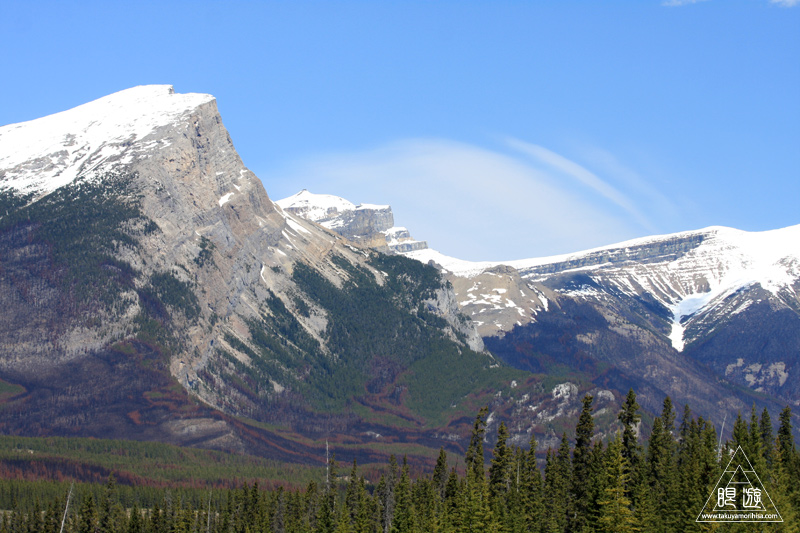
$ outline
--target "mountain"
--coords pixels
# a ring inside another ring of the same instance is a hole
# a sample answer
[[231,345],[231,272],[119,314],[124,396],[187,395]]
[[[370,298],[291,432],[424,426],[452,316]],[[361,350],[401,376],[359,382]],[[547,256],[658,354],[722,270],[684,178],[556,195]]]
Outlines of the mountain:
[[543,447],[556,446],[563,431],[571,431],[585,393],[595,396],[595,419],[602,436],[617,430],[616,414],[629,387],[634,387],[649,417],[667,394],[714,420],[754,404],[776,414],[787,402],[796,404],[797,270],[794,229],[756,236],[720,229],[649,239],[560,258],[507,263],[469,264],[441,256],[396,227],[389,206],[359,205],[306,191],[276,204],[238,156],[211,95],[177,94],[169,85],[131,88],[52,116],[0,128],[0,430],[5,434],[128,438],[246,452],[289,461],[322,462],[327,439],[341,460],[384,461],[389,453],[408,454],[412,462],[433,460],[440,445],[463,453],[477,409],[489,405],[489,436],[503,419],[509,427],[511,444],[526,445],[534,434]]
[[722,227],[644,238],[567,255],[500,262],[471,262],[449,257],[429,248],[402,253],[423,263],[436,265],[453,287],[460,309],[472,319],[490,351],[511,366],[537,373],[563,376],[565,380],[588,379],[593,385],[619,391],[633,386],[640,395],[640,403],[656,414],[666,394],[681,403],[687,402],[706,416],[721,419],[747,409],[754,403],[772,408],[780,404],[800,405],[800,386],[790,377],[799,371],[800,341],[800,225],[773,231],[752,233]]
[[477,400],[505,387],[519,374],[488,355],[472,323],[458,312],[453,292],[436,270],[409,259],[377,253],[273,204],[259,180],[242,163],[210,95],[175,93],[171,86],[144,86],[126,90],[52,116],[0,128],[0,303],[5,311],[0,326],[0,428],[5,434],[90,436],[141,439],[250,452],[286,460],[319,461],[323,439],[345,446],[338,457],[383,457],[388,441],[407,447],[409,454],[427,454],[426,447],[462,447]]
[[395,227],[393,214],[390,206],[386,205],[362,204],[356,205],[340,197],[324,194],[314,194],[305,189],[294,195],[276,202],[284,211],[319,224],[353,241],[380,251],[404,253],[427,249],[427,242],[413,239],[406,227]]

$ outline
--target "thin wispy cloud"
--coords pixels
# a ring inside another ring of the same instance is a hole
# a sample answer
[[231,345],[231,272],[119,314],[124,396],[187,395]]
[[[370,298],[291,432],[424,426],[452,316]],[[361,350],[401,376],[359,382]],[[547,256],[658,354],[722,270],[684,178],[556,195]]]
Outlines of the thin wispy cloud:
[[643,226],[652,229],[652,224],[626,195],[581,165],[544,147],[515,139],[508,139],[508,144],[513,148],[535,159],[548,165],[559,172],[573,178],[582,184],[613,203],[628,213]]
[[694,4],[707,1],[709,0],[665,0],[662,4],[662,6],[671,7],[677,7]]
[[638,171],[625,164],[616,156],[607,150],[596,146],[584,145],[578,149],[581,158],[600,175],[607,176],[617,184],[617,188],[625,189],[629,197],[635,198],[636,205],[644,205],[648,213],[648,219],[676,219],[680,217],[680,209],[676,202],[655,185],[653,175],[646,178]]
[[[648,234],[641,212],[633,200],[579,165],[542,147],[516,140],[519,155],[441,139],[412,139],[389,144],[365,151],[314,156],[261,176],[270,195],[276,199],[291,195],[305,187],[312,192],[339,195],[353,202],[392,204],[396,224],[406,226],[416,238],[428,241],[430,246],[448,255],[471,260],[508,260],[573,252]],[[548,161],[544,166],[533,164],[533,157],[524,148],[537,154],[536,162]]]
[[799,5],[800,5],[800,0],[770,0],[770,3],[780,5],[778,6],[787,7],[793,7]]

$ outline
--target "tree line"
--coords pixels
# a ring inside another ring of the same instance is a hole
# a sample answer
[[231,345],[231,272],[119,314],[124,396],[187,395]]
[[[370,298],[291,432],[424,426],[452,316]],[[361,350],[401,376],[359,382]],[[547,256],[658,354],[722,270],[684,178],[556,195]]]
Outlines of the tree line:
[[167,493],[156,502],[122,501],[113,477],[101,489],[73,496],[65,514],[67,495],[43,503],[38,499],[24,507],[16,503],[0,517],[0,533],[57,532],[64,532],[157,533],[202,532],[271,533],[562,532],[674,532],[715,530],[723,524],[695,522],[734,452],[741,446],[784,522],[771,524],[724,524],[725,530],[798,532],[797,511],[800,507],[800,457],[794,443],[789,407],[781,412],[777,433],[766,409],[759,415],[753,407],[749,419],[737,416],[731,438],[722,444],[713,425],[685,407],[679,421],[671,401],[668,397],[647,438],[640,434],[641,419],[635,393],[631,389],[618,416],[622,430],[605,442],[595,436],[592,395],[584,396],[573,443],[564,434],[557,449],[547,449],[542,470],[536,456],[537,442],[532,438],[528,449],[508,445],[509,431],[501,422],[488,465],[484,453],[488,411],[482,408],[475,420],[463,465],[453,466],[443,448],[431,473],[412,478],[407,461],[391,457],[377,485],[368,484],[354,460],[348,475],[341,476],[335,457],[328,462],[325,482],[311,481],[303,491],[278,488],[263,491],[257,484],[185,498],[181,492]]

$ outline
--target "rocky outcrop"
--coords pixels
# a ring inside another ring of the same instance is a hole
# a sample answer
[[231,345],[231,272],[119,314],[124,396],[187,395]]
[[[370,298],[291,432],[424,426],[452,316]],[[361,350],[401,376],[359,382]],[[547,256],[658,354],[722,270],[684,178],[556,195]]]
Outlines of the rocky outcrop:
[[427,242],[414,240],[407,228],[394,226],[394,218],[390,205],[362,204],[356,205],[342,198],[330,195],[312,193],[304,189],[298,193],[276,202],[284,211],[319,224],[361,245],[385,252],[404,253],[427,248]]

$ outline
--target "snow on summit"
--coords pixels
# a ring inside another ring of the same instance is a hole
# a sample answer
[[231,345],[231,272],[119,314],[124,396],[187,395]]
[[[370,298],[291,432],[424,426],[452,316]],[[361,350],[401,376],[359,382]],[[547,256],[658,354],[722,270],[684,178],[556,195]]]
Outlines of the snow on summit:
[[333,195],[312,193],[304,188],[303,190],[289,197],[274,202],[285,210],[291,208],[301,212],[304,218],[317,222],[339,213],[355,210],[357,206],[351,202],[343,198]]
[[133,142],[141,141],[157,128],[172,123],[177,118],[201,105],[214,100],[213,96],[204,94],[176,94],[171,85],[146,85],[121,91],[63,112],[26,122],[0,127],[0,190],[12,188],[25,193],[48,193],[75,180],[79,175],[89,173],[105,164],[122,164],[130,162],[130,147]]

